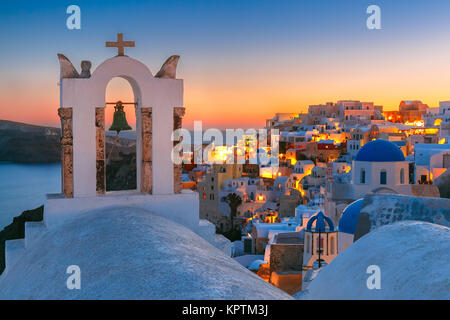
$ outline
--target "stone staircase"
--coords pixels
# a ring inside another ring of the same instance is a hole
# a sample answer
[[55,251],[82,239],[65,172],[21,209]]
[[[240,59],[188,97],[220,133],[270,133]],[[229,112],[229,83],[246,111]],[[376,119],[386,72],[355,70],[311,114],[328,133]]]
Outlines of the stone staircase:
[[231,257],[231,242],[226,238],[222,235],[216,234],[215,225],[208,221],[200,218],[199,222],[199,226],[196,233],[200,236],[205,240],[226,254]]
[[23,239],[7,240],[5,243],[5,269],[1,275],[0,274],[0,279],[7,274],[10,269],[18,262],[26,249],[32,247],[32,244],[41,237],[46,232],[47,228],[44,222],[25,222],[25,238]]
[[27,248],[31,246],[35,241],[42,237],[42,236],[45,232],[48,229],[43,221],[39,222],[25,222],[25,247]]

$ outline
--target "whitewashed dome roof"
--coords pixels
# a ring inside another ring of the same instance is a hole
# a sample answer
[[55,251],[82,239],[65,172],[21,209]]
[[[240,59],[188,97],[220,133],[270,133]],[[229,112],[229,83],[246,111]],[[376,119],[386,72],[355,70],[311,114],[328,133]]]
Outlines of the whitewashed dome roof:
[[[116,207],[92,211],[80,214],[60,225],[48,230],[34,243],[24,251],[22,256],[6,275],[0,278],[0,299],[256,299],[289,299],[293,297],[267,283],[194,233],[183,226],[141,209],[126,207]],[[81,290],[69,290],[66,286],[68,275],[65,270],[71,265],[78,265],[81,270]]]
[[[364,236],[335,258],[330,264],[323,268],[314,280],[308,285],[308,290],[297,294],[297,298],[306,299],[356,300],[361,299],[375,300],[382,299],[392,300],[390,299],[413,300],[422,299],[427,300],[442,299],[446,300],[450,299],[450,270],[447,265],[450,260],[450,229],[444,226],[418,221],[403,221],[380,227]],[[374,272],[367,274],[367,268],[374,265],[380,268],[381,289],[368,289],[367,280]]]

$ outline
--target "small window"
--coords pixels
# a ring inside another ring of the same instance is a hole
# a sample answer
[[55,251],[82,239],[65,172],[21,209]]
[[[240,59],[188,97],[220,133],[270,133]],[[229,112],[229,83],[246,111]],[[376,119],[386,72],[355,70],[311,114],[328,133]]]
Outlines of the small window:
[[400,171],[400,184],[404,184],[405,182],[405,171],[403,167]]
[[387,174],[386,170],[382,169],[384,170],[381,170],[380,175],[380,184],[382,185],[386,185],[387,183]]
[[360,182],[361,184],[365,184],[366,182],[366,173],[364,168],[361,168],[360,177]]

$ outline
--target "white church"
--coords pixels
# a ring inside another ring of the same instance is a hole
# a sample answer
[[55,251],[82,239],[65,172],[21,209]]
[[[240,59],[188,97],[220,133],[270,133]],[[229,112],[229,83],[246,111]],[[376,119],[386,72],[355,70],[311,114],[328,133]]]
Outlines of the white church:
[[412,196],[440,198],[439,189],[434,185],[421,185],[411,183],[410,178],[410,163],[404,156],[402,152],[396,145],[389,141],[378,139],[366,143],[358,152],[355,158],[352,162],[350,173],[335,174],[331,180],[327,181],[327,190],[326,213],[337,225],[344,210],[348,205],[357,200],[362,198],[367,194],[398,194]]
[[[101,63],[91,74],[91,61],[82,61],[80,74],[65,55],[59,54],[60,70],[60,106],[58,113],[61,119],[62,139],[62,194],[49,195],[45,204],[43,222],[27,222],[25,226],[25,239],[6,241],[6,269],[0,277],[0,299],[293,299],[289,295],[265,282],[230,257],[230,242],[223,237],[216,235],[214,225],[199,219],[199,202],[197,193],[181,190],[181,166],[172,162],[173,131],[180,128],[185,111],[183,104],[183,80],[175,78],[179,56],[173,56],[166,60],[159,72],[154,75],[146,65],[124,54],[124,47],[134,47],[134,41],[124,41],[122,33],[117,35],[117,42],[107,42],[106,47],[117,47],[118,55]],[[127,80],[133,89],[136,118],[136,153],[137,189],[132,191],[106,192],[105,173],[106,168],[105,131],[105,91],[108,84],[115,76]],[[80,288],[71,288],[67,285],[68,271],[74,266],[80,270]]]

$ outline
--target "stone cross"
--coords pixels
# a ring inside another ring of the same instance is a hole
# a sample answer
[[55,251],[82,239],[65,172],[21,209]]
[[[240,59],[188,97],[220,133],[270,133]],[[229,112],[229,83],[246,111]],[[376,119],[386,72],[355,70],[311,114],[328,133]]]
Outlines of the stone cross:
[[118,33],[117,36],[117,42],[106,42],[106,47],[117,47],[118,49],[118,56],[124,56],[124,47],[135,47],[135,42],[133,41],[123,41],[123,35],[122,33]]

